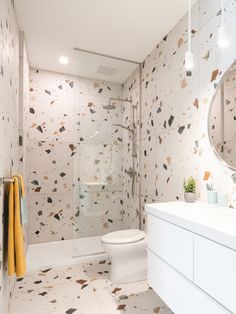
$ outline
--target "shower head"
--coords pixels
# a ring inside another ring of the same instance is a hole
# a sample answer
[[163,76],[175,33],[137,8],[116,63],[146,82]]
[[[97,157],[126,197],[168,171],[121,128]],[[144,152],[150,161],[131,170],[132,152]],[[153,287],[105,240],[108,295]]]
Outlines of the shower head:
[[122,128],[131,132],[134,132],[134,130],[129,128],[129,127],[124,126],[120,124],[113,124],[113,126],[121,127]]

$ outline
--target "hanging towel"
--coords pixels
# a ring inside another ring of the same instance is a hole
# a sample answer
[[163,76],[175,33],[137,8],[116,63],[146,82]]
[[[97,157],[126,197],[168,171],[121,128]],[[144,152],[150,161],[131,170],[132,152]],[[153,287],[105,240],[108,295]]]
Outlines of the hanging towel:
[[[25,255],[24,244],[23,232],[21,222],[20,198],[19,182],[19,178],[17,176],[13,176],[14,183],[10,183],[9,194],[9,214],[8,237],[8,275],[10,276],[16,274],[17,277],[22,277],[25,275],[26,269]],[[23,187],[24,189],[24,184]]]
[[22,225],[26,225],[28,221],[28,213],[26,204],[25,191],[24,181],[22,176],[20,175],[18,175],[19,183],[20,199],[20,203],[21,219],[21,223]]
[[19,181],[20,189],[20,194],[24,199],[25,195],[25,187],[23,177],[20,175],[15,176],[18,177]]
[[10,183],[9,192],[9,204],[8,208],[9,214],[8,212],[9,217],[8,222],[8,275],[10,276],[14,274],[15,274],[15,261],[14,242],[14,191],[14,187],[13,183]]

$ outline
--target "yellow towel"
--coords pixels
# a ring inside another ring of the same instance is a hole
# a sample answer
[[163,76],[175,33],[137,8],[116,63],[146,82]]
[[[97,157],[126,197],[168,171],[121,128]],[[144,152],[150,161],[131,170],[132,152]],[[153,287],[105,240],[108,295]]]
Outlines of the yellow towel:
[[18,179],[19,177],[21,188],[21,197],[24,198],[25,196],[25,187],[23,177],[21,175],[17,175]]
[[[22,277],[25,275],[26,269],[25,254],[24,245],[23,232],[21,224],[20,199],[19,192],[19,186],[18,177],[14,175],[14,183],[10,183],[9,198],[9,215],[8,238],[8,272],[9,276],[10,276],[16,273],[16,277]],[[22,177],[20,177],[22,188],[22,194],[23,196],[24,185]]]
[[8,227],[8,275],[10,276],[14,274],[15,274],[15,262],[14,243],[14,188],[13,183],[10,183],[9,192],[9,204],[8,208],[9,212]]

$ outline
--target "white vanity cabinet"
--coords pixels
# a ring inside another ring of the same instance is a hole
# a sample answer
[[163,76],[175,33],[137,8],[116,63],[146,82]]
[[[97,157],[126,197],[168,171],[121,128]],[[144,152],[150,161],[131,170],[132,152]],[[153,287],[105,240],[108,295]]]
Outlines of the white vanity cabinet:
[[162,258],[168,263],[174,267],[188,278],[193,281],[193,234],[190,232],[167,222],[163,220],[153,216],[148,218],[148,248]]
[[183,202],[171,202],[146,205],[148,238],[148,281],[150,285],[154,290],[172,310],[176,314],[217,314],[236,313],[236,211],[224,208],[212,208],[203,203],[197,203],[191,204]]
[[234,313],[236,313],[236,251],[223,246],[202,237],[195,235],[194,238],[194,280],[195,284],[199,286],[222,304],[223,304]]

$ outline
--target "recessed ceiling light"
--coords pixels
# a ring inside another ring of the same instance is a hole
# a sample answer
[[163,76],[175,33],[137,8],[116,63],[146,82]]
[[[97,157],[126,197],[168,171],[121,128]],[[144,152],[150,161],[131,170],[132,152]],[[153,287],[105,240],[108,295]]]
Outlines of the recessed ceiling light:
[[69,59],[68,58],[64,56],[60,56],[59,59],[58,59],[61,64],[65,64],[64,65],[69,63]]

